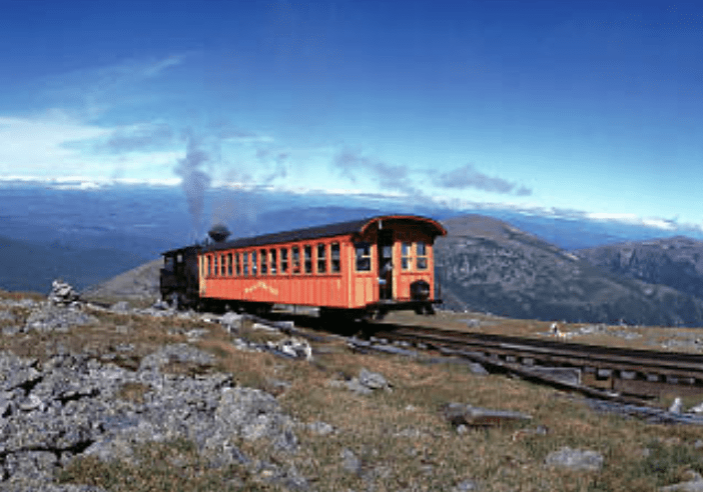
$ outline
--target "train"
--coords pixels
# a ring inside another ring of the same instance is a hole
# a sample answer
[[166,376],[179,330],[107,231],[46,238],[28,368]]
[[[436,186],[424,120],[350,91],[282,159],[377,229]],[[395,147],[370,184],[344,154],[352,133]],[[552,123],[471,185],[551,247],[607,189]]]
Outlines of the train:
[[160,273],[160,290],[162,298],[181,308],[244,312],[267,313],[275,306],[306,306],[319,309],[320,316],[360,319],[381,318],[393,310],[412,310],[420,314],[434,314],[434,306],[441,302],[435,275],[433,248],[436,237],[446,235],[447,231],[440,223],[430,218],[414,215],[381,215],[368,218],[230,240],[228,230],[222,225],[213,227],[206,242],[162,252],[164,263]]

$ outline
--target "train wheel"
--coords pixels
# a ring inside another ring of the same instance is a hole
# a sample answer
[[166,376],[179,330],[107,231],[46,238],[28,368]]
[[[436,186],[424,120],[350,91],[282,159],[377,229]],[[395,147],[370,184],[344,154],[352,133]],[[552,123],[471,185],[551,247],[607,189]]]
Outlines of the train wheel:
[[253,313],[258,316],[266,316],[270,314],[273,307],[273,305],[268,303],[255,303],[252,307]]
[[357,330],[355,320],[357,313],[353,310],[320,307],[319,316],[323,329],[344,335],[349,335],[354,334]]

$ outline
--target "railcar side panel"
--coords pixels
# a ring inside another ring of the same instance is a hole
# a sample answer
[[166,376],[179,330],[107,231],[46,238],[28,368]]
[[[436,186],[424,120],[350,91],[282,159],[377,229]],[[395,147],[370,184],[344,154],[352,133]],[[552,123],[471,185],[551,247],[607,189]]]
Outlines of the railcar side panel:
[[[208,298],[257,302],[349,308],[347,287],[344,281],[349,262],[344,260],[348,250],[348,237],[333,237],[309,241],[294,242],[267,246],[263,248],[247,248],[227,250],[220,250],[215,253],[204,253],[201,262],[201,274],[204,280],[201,284],[201,296]],[[288,251],[287,273],[281,273],[281,265],[279,256],[273,263],[269,255],[266,264],[267,269],[264,275],[261,254],[262,249],[266,249],[268,256],[273,248],[278,254],[282,248]],[[237,257],[242,259],[245,252],[250,261],[247,267],[247,276],[242,265],[238,276],[236,266],[231,268],[227,259],[223,274],[222,258]],[[339,271],[332,272],[336,257],[333,258],[332,244],[339,246]],[[297,269],[290,251],[297,246],[300,255]],[[253,251],[257,253],[256,274],[254,274],[254,264],[251,260]],[[324,258],[318,254],[318,246],[324,246]],[[305,246],[311,247],[309,257],[304,256]],[[275,274],[268,269],[275,263]],[[321,265],[325,273],[320,273]]]

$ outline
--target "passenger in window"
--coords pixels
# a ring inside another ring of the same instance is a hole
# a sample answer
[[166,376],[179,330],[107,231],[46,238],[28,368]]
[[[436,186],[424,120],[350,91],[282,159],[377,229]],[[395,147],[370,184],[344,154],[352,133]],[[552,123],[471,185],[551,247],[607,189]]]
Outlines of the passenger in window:
[[298,246],[292,248],[292,273],[295,274],[300,274],[300,251]]
[[370,243],[355,243],[356,261],[356,271],[371,271],[371,258]]
[[418,270],[425,270],[428,268],[427,257],[427,253],[426,244],[420,240],[416,245],[417,262],[416,264]]
[[331,270],[333,273],[337,273],[341,271],[340,258],[340,247],[339,243],[331,243]]

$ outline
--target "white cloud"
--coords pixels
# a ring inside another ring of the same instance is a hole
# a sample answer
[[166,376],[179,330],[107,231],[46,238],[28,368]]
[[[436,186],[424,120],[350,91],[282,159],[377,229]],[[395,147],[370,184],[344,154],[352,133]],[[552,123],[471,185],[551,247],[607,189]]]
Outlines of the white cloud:
[[0,173],[27,174],[41,173],[66,174],[62,171],[77,167],[76,162],[82,158],[78,150],[70,148],[70,144],[88,139],[93,139],[109,134],[110,130],[91,125],[87,125],[71,118],[60,112],[53,112],[45,116],[24,118],[12,117],[0,117]]
[[44,115],[33,117],[0,117],[0,176],[37,176],[50,177],[87,176],[93,179],[137,176],[143,179],[162,178],[169,173],[177,159],[183,157],[183,151],[159,150],[155,151],[131,152],[126,156],[92,153],[93,142],[115,134],[115,130],[83,122],[71,117],[60,111],[51,111]]
[[674,221],[653,217],[641,217],[633,213],[594,213],[588,212],[584,215],[588,218],[593,220],[612,221],[635,225],[639,225],[666,230],[676,230],[679,225]]

